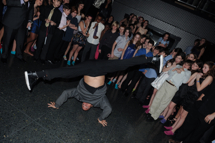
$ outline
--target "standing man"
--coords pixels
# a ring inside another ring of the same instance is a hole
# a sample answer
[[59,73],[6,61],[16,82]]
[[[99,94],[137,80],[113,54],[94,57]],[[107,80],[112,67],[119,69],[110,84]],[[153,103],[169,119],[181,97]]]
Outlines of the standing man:
[[82,54],[82,58],[81,60],[82,62],[85,61],[86,56],[89,50],[91,50],[90,54],[90,58],[88,59],[94,59],[97,46],[99,44],[99,40],[101,35],[102,30],[103,32],[104,26],[101,22],[102,21],[102,17],[98,15],[96,19],[96,21],[91,23],[91,26],[88,33],[89,37],[88,36],[87,41],[84,49]]
[[21,61],[25,62],[24,58],[23,60],[22,50],[24,43],[26,31],[27,29],[25,28],[31,28],[31,26],[33,19],[34,10],[33,6],[34,4],[27,1],[29,0],[7,0],[7,4],[8,8],[5,14],[2,22],[4,26],[4,31],[3,50],[1,58],[1,60],[3,63],[7,63],[8,52],[9,50],[10,44],[15,38],[17,47],[16,50],[16,57]]

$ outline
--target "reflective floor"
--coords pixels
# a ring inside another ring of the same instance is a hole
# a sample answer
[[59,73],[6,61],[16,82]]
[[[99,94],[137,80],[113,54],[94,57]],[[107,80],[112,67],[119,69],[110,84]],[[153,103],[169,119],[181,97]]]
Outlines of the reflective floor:
[[7,65],[0,64],[0,142],[3,143],[13,142],[18,143],[53,143],[57,142],[70,143],[86,143],[84,142],[94,143],[166,143],[169,138],[163,133],[164,129],[162,125],[159,121],[150,122],[146,120],[146,114],[144,114],[144,110],[139,104],[137,100],[123,96],[121,90],[115,90],[113,85],[108,87],[107,96],[112,106],[113,111],[109,117],[107,118],[108,126],[104,127],[96,122],[102,110],[98,108],[93,108],[88,111],[83,111],[81,108],[81,103],[74,99],[70,99],[65,103],[58,110],[47,108],[47,103],[51,101],[55,101],[62,92],[66,89],[72,88],[77,86],[79,78],[67,80],[55,80],[51,82],[46,82],[40,81],[30,93],[26,88],[23,71],[28,70],[39,70],[63,66],[67,63],[62,62],[55,65],[51,65],[49,64],[43,65],[39,62],[34,63],[31,57],[25,57],[28,63],[23,63],[12,57],[9,57]]

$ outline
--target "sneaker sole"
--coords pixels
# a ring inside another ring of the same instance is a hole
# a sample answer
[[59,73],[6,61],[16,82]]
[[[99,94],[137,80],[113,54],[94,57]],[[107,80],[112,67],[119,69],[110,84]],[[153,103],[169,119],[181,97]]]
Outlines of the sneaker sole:
[[25,80],[26,84],[28,89],[29,89],[29,92],[31,90],[28,77],[28,72],[26,71],[24,72]]
[[159,73],[161,73],[163,68],[163,55],[161,55],[160,58],[160,64]]

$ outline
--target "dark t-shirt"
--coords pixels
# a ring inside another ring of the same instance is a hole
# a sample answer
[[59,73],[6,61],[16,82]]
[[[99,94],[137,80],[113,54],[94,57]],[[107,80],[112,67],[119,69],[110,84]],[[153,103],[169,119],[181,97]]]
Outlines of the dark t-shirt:
[[[73,37],[73,35],[74,29],[73,29],[68,26],[66,31],[65,34],[62,39],[65,41],[70,42],[72,37]],[[78,27],[78,21],[76,17],[72,17],[71,15],[72,14],[68,15],[67,20],[70,20],[70,23],[76,25],[74,26]]]

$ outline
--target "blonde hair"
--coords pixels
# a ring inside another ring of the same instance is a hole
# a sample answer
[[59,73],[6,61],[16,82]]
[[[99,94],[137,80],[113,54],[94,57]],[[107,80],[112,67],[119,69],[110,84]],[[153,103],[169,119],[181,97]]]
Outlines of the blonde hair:
[[112,23],[112,26],[117,26],[115,27],[119,28],[119,22],[115,21]]

